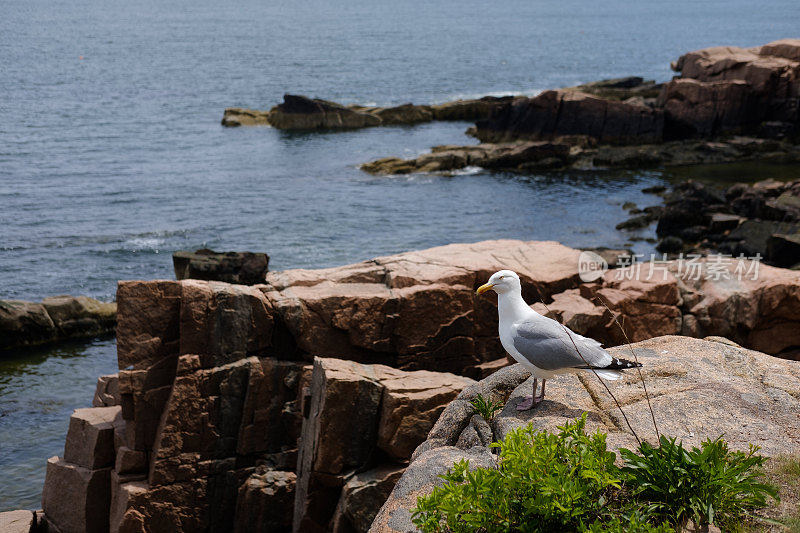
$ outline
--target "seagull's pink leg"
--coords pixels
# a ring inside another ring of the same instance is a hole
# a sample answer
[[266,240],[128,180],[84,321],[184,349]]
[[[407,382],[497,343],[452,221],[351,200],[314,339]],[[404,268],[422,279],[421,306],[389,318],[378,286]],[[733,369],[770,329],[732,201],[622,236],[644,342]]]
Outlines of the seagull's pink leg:
[[538,379],[534,377],[532,391],[533,394],[531,396],[527,396],[516,406],[516,410],[521,411],[529,410],[533,407],[536,402],[535,399]]
[[[538,405],[544,399],[546,379],[543,379],[542,382],[541,393],[539,396],[535,396],[533,400],[534,405]],[[534,389],[534,393],[535,395],[535,391]]]

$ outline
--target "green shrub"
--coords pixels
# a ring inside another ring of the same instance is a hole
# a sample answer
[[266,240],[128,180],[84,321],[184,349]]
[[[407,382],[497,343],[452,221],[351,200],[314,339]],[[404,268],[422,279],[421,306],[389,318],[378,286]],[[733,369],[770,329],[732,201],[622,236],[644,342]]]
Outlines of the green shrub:
[[643,442],[636,453],[622,448],[620,452],[627,465],[622,469],[628,477],[625,484],[630,487],[634,497],[648,502],[648,511],[678,525],[689,519],[701,524],[712,523],[723,526],[732,525],[748,511],[766,506],[767,495],[777,499],[777,490],[772,486],[762,482],[758,472],[767,459],[756,454],[758,448],[751,445],[749,452],[730,451],[722,438],[704,441],[700,448],[684,449],[681,443],[676,443],[676,439],[661,436],[659,448]]
[[470,402],[473,408],[474,413],[479,414],[488,422],[495,416],[495,413],[503,408],[503,404],[499,402],[496,403],[489,399],[484,398],[481,394],[477,394],[477,396]]
[[589,436],[584,433],[585,416],[563,426],[558,434],[534,431],[530,425],[510,432],[503,443],[492,445],[500,448],[500,461],[497,469],[480,468],[469,472],[467,461],[457,462],[451,472],[443,476],[445,484],[434,489],[430,496],[419,498],[413,517],[414,524],[425,532],[522,531],[558,531],[578,528],[582,520],[592,519],[599,514],[612,491],[621,487],[620,471],[614,466],[615,454],[606,450],[605,435],[599,432]]
[[757,469],[766,460],[758,455],[754,446],[749,453],[730,452],[722,439],[704,442],[700,448],[685,449],[673,439],[662,438],[657,448],[643,442],[637,453],[621,449],[626,465],[620,469],[615,463],[616,455],[608,450],[604,433],[585,434],[585,413],[580,419],[560,427],[557,434],[535,431],[531,425],[511,431],[503,442],[491,445],[500,449],[498,467],[470,469],[467,461],[458,462],[443,478],[445,484],[434,488],[430,495],[418,498],[412,517],[414,524],[424,532],[460,533],[475,532],[536,532],[563,531],[664,533],[692,518],[699,523],[730,524],[748,511],[765,505],[767,495],[776,497],[775,489],[759,480]]

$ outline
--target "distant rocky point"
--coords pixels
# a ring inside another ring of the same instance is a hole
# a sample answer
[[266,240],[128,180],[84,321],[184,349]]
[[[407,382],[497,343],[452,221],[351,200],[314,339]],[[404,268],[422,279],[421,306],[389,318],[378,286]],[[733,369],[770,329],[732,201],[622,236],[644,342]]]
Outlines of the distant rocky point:
[[786,163],[800,162],[800,147],[797,143],[800,130],[800,39],[786,39],[755,48],[717,47],[691,52],[679,58],[672,67],[682,75],[662,85],[636,78],[625,78],[548,91],[534,97],[515,97],[502,104],[468,131],[483,143],[477,146],[451,146],[434,148],[433,152],[414,159],[385,158],[362,165],[362,169],[370,173],[395,174],[418,172],[450,171],[469,166],[526,171],[557,168],[638,167],[715,163],[753,159]]
[[352,105],[346,106],[333,102],[296,95],[286,94],[282,103],[267,111],[238,108],[229,108],[225,110],[221,125],[230,127],[264,125],[284,130],[321,130],[352,129],[385,125],[413,124],[434,121],[474,121],[488,118],[495,109],[510,101],[512,97],[487,97],[471,100],[459,100],[436,105],[421,105],[407,104],[391,107],[376,107]]

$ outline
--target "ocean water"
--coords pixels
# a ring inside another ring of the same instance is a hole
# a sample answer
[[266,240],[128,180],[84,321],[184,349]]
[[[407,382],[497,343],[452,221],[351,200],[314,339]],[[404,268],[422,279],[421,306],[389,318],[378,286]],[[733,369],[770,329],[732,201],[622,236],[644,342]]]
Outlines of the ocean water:
[[[467,123],[441,123],[318,134],[287,134],[267,128],[225,129],[219,123],[225,106],[269,108],[286,92],[360,104],[432,103],[491,94],[534,94],[545,89],[619,76],[638,75],[662,81],[670,78],[669,62],[688,50],[715,45],[751,46],[798,34],[800,5],[797,1],[681,0],[669,2],[509,0],[498,4],[474,1],[296,0],[221,2],[2,0],[0,18],[0,297],[36,300],[55,294],[83,294],[113,300],[117,279],[172,278],[171,252],[202,247],[268,252],[272,269],[331,266],[411,249],[492,238],[554,239],[573,246],[622,246],[630,236],[613,228],[626,217],[620,205],[629,200],[645,206],[658,201],[640,189],[673,179],[663,172],[565,172],[526,176],[478,171],[457,176],[370,177],[357,169],[357,164],[384,156],[415,156],[438,144],[476,142],[464,134]],[[69,410],[89,405],[96,375],[114,370],[114,341],[98,341],[61,348],[5,354],[0,373],[0,510],[37,507],[46,457],[61,453]],[[728,167],[725,179],[763,177],[763,168]],[[681,178],[719,175],[720,170],[681,171]],[[635,249],[646,252],[652,246],[640,240]]]

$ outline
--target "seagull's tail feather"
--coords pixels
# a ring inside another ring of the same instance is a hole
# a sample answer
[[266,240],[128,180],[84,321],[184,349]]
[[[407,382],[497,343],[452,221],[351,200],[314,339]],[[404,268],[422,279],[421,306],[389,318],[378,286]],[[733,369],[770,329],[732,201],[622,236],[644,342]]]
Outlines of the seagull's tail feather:
[[[607,380],[617,380],[622,378],[623,376],[621,372],[617,370],[594,369],[594,372],[601,378]],[[587,370],[591,372],[593,370]]]

